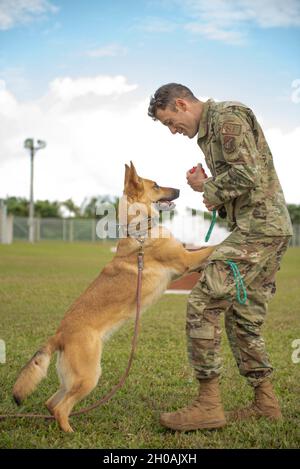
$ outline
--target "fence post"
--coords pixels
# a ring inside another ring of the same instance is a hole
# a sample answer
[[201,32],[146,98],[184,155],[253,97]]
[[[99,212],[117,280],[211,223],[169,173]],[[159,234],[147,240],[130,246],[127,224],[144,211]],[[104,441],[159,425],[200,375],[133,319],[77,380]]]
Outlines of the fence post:
[[297,224],[296,227],[296,233],[295,246],[299,246],[300,244],[300,224]]
[[41,235],[41,219],[42,218],[38,217],[36,219],[36,240],[37,242],[40,241]]
[[0,242],[4,244],[6,244],[6,228],[7,212],[7,208],[3,200],[1,200],[0,203]]
[[7,207],[4,201],[2,199],[0,202],[0,243],[5,244],[11,244],[13,240],[13,216],[11,215],[7,215]]
[[95,242],[96,236],[96,220],[94,219],[90,220],[92,221],[91,225],[92,231],[92,241]]
[[72,242],[74,241],[74,221],[73,219],[69,219],[69,241]]
[[66,223],[67,221],[64,217],[62,221],[63,225],[62,227],[63,231],[63,241],[66,241]]

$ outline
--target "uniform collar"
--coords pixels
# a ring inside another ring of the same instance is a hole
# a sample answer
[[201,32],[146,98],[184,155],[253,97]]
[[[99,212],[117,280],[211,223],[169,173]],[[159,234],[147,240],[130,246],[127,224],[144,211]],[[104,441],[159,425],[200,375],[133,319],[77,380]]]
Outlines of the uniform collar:
[[199,126],[197,141],[198,140],[202,138],[206,135],[208,128],[208,112],[209,108],[213,101],[214,100],[210,99],[204,103]]

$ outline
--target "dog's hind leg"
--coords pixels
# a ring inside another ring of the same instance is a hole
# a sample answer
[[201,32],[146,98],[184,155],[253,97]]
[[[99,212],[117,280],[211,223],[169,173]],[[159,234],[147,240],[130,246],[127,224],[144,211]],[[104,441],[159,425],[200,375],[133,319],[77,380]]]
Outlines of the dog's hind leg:
[[66,387],[64,381],[64,377],[62,373],[60,371],[60,364],[62,359],[63,353],[64,352],[58,352],[56,367],[60,383],[60,386],[57,392],[56,392],[46,401],[45,405],[49,412],[53,415],[53,410],[54,408],[59,402],[63,397],[66,392]]
[[63,396],[59,395],[52,397],[60,400],[53,408],[53,414],[62,430],[66,432],[72,432],[73,430],[69,423],[69,416],[75,404],[89,394],[97,385],[101,372],[100,362],[102,345],[99,338],[89,337],[85,337],[85,341],[81,338],[79,344],[68,344],[63,353],[59,367],[59,371],[62,376],[65,387]]
[[53,415],[54,408],[61,400],[64,396],[66,392],[66,390],[64,387],[60,387],[58,391],[51,396],[46,402],[45,405],[51,414]]

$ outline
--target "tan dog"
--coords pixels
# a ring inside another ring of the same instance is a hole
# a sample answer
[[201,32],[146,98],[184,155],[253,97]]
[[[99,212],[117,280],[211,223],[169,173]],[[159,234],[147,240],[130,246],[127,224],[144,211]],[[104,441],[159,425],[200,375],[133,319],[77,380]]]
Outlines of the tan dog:
[[[137,255],[140,244],[136,239],[129,236],[119,241],[116,254],[112,260],[79,298],[69,308],[55,335],[42,347],[38,351],[21,371],[13,390],[14,399],[18,405],[32,392],[46,375],[52,353],[58,351],[57,370],[60,381],[60,389],[45,403],[48,409],[58,422],[62,430],[69,432],[73,431],[68,419],[74,405],[90,393],[97,385],[101,372],[100,360],[104,339],[125,321],[135,316],[136,307],[137,269]],[[153,237],[146,237],[144,244],[144,263],[141,304],[143,310],[153,304],[162,294],[173,279],[197,268],[213,251],[215,247],[208,247],[197,251],[189,252],[161,225],[156,225],[152,230]],[[121,201],[121,210],[129,212],[135,202],[141,203],[147,220],[145,235],[147,234],[148,222],[153,213],[153,203],[165,202],[165,204],[178,197],[179,193],[177,189],[160,187],[153,181],[139,177],[132,163],[129,168],[126,164],[124,195]],[[128,215],[128,225],[134,216]]]

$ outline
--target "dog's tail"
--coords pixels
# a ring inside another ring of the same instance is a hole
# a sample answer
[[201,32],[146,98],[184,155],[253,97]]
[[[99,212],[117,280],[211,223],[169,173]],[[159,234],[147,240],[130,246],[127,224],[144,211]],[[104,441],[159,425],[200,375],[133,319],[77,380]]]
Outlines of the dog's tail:
[[13,397],[17,405],[20,405],[24,399],[34,391],[42,379],[46,377],[48,368],[52,354],[59,349],[59,339],[57,335],[50,338],[46,344],[37,351],[29,361],[22,369],[13,388]]

